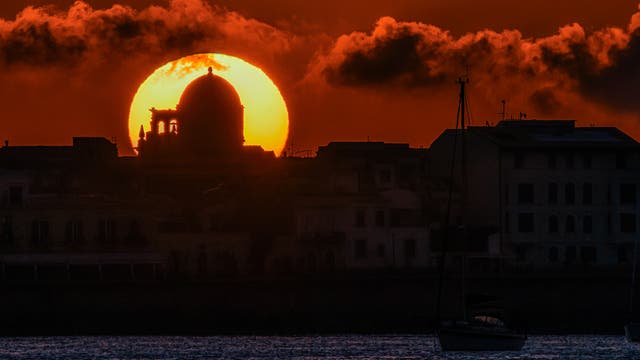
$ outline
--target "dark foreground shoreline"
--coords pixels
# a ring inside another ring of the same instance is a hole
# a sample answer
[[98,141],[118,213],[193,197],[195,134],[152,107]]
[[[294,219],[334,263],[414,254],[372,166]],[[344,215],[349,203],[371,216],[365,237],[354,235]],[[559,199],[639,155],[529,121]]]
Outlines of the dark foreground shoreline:
[[[232,279],[202,282],[172,281],[136,282],[4,282],[0,284],[0,336],[81,335],[264,335],[363,333],[432,333],[434,326],[437,277],[429,273],[362,273],[303,276],[275,279]],[[500,296],[511,325],[527,329],[532,334],[621,334],[629,316],[629,278],[621,273],[593,273],[581,272],[550,275],[473,276],[465,284],[467,292],[485,293]],[[462,311],[461,281],[448,277],[443,298],[443,317],[457,317]]]

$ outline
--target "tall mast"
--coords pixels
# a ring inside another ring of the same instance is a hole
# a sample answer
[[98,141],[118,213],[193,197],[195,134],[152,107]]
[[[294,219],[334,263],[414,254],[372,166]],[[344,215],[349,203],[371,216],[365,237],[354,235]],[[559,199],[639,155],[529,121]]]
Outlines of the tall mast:
[[466,84],[470,82],[467,76],[458,78],[457,83],[460,87],[459,98],[460,116],[461,122],[461,130],[465,131],[465,117],[466,111],[465,107],[466,103],[465,88]]
[[637,270],[638,264],[637,266],[638,260],[638,239],[634,237],[633,256],[632,274],[631,279],[630,305],[630,313],[631,321],[635,320],[634,319],[634,303],[635,299]]
[[468,76],[458,78],[457,83],[460,87],[459,96],[459,108],[461,136],[461,158],[460,171],[461,201],[460,208],[461,210],[460,215],[461,219],[460,220],[463,225],[466,219],[467,192],[467,163],[466,140],[466,128],[465,117],[467,113],[465,88],[469,81]]
[[[465,120],[465,105],[466,101],[465,90],[465,86],[469,81],[467,77],[461,77],[456,81],[460,86],[459,100],[456,118],[456,125],[453,137],[452,155],[451,159],[448,195],[443,232],[442,245],[439,264],[438,262],[439,274],[436,304],[436,318],[437,326],[439,326],[444,280],[444,272],[450,231],[453,190],[455,179],[456,158],[458,135],[462,134],[461,148],[462,152],[462,162],[461,166],[462,172],[463,200],[461,206],[463,212],[466,202],[463,197],[466,192],[466,182],[464,138]],[[463,308],[467,307],[463,300]],[[466,319],[466,308],[464,310]],[[458,131],[461,127],[461,132]]]
[[[466,106],[465,86],[469,81],[468,77],[460,77],[457,81],[460,87],[459,100],[461,135],[461,174],[460,172],[461,177],[460,181],[461,191],[460,216],[460,223],[463,227],[462,236],[466,238],[467,230],[465,226],[467,219],[467,185],[467,163],[466,140],[466,131],[465,116],[467,111]],[[463,318],[465,321],[467,318],[465,278],[466,264],[466,256],[465,249],[463,249],[461,275],[461,290]]]

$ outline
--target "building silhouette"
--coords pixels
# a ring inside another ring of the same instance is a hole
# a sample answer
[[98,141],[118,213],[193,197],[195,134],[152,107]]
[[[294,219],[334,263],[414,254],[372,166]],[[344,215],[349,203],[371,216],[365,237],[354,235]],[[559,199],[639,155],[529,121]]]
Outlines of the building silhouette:
[[[151,110],[150,128],[140,131],[137,157],[118,157],[116,145],[104,138],[74,138],[72,146],[5,146],[0,149],[0,278],[6,281],[158,281],[173,280],[206,281],[223,278],[264,277],[367,271],[433,271],[438,262],[444,231],[448,186],[453,181],[453,210],[458,229],[449,239],[453,262],[480,273],[520,268],[541,269],[581,266],[625,266],[632,258],[632,244],[637,233],[639,168],[638,142],[613,127],[576,127],[574,121],[504,121],[495,126],[471,127],[465,130],[467,183],[450,178],[452,148],[456,130],[445,130],[428,149],[378,142],[334,142],[319,148],[314,158],[279,157],[256,146],[244,146],[242,103],[231,85],[210,71],[187,86],[176,109]],[[462,172],[458,160],[454,174]]]
[[[456,176],[456,184],[459,190],[466,186],[468,196],[465,220],[472,226],[489,226],[495,229],[492,239],[512,264],[534,268],[559,268],[575,265],[615,266],[629,263],[633,256],[633,243],[637,235],[638,204],[637,199],[640,170],[639,146],[636,141],[616,128],[608,127],[576,127],[573,120],[512,120],[500,122],[497,126],[470,127],[466,130],[467,158],[465,162],[468,182],[463,185]],[[446,130],[430,147],[431,175],[434,179],[449,178],[455,130]]]
[[141,126],[138,148],[141,159],[159,161],[197,159],[201,161],[212,158],[231,157],[237,157],[243,150],[244,139],[243,132],[243,118],[244,110],[239,97],[232,85],[222,78],[214,74],[210,68],[207,74],[198,78],[188,85],[181,97],[176,110],[161,110],[151,109],[151,130],[145,133]]

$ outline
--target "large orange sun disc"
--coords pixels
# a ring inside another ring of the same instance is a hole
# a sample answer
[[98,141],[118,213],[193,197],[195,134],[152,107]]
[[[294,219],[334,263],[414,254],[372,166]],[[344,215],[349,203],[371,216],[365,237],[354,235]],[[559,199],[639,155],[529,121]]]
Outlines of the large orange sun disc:
[[136,147],[141,124],[148,132],[150,121],[150,108],[165,109],[175,109],[186,86],[198,77],[206,74],[209,67],[213,68],[213,73],[228,81],[236,90],[244,107],[244,136],[246,145],[260,145],[266,150],[272,150],[279,156],[285,145],[288,134],[289,122],[286,104],[276,85],[261,69],[241,59],[227,55],[208,53],[188,56],[165,64],[156,70],[142,83],[132,101],[129,117],[129,134],[132,145]]

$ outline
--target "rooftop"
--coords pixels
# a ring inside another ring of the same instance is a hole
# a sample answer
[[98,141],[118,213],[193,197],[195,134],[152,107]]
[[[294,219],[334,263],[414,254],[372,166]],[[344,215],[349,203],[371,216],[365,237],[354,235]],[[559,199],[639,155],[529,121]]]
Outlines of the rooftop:
[[468,128],[469,134],[482,134],[498,145],[505,147],[636,147],[640,145],[637,141],[615,127],[575,127],[575,120],[510,120],[502,121],[495,126],[473,127]]

